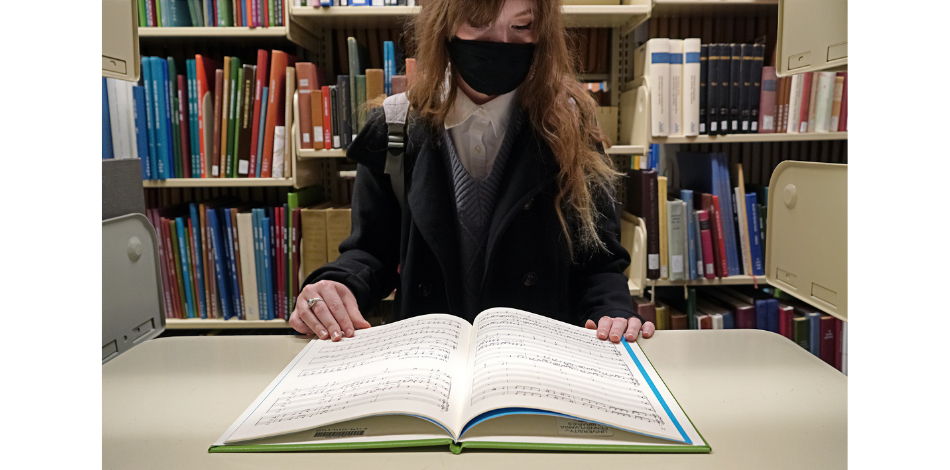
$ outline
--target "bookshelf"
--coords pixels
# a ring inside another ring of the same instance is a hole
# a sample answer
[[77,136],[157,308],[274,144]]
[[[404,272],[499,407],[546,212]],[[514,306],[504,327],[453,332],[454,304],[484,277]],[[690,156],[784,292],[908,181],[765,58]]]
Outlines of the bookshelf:
[[752,134],[736,134],[713,136],[705,135],[686,137],[687,136],[655,137],[651,137],[651,143],[662,144],[702,144],[725,143],[783,142],[820,141],[847,140],[847,132],[831,132],[827,133],[812,133],[790,134],[786,133]]
[[650,16],[692,16],[715,15],[732,15],[736,14],[747,15],[753,15],[777,11],[778,0],[654,0]]
[[182,319],[166,318],[166,329],[171,330],[188,330],[211,329],[292,329],[288,322],[282,319],[272,320],[243,320],[233,319],[229,320],[219,319]]
[[143,27],[138,29],[140,41],[155,38],[287,38],[287,27],[251,28],[247,27]]

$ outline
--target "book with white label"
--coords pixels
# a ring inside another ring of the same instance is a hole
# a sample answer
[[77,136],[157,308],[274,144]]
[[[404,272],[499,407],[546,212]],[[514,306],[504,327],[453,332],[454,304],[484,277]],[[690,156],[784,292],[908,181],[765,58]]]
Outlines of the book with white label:
[[669,102],[668,127],[670,135],[677,136],[683,135],[683,107],[684,103],[683,76],[684,67],[683,52],[684,41],[681,39],[669,39]]
[[836,74],[835,72],[818,72],[818,89],[816,99],[817,105],[814,132],[827,132],[831,131],[832,112]]
[[523,311],[507,308],[483,310],[472,323],[448,314],[429,314],[355,332],[354,337],[335,342],[313,339],[275,378],[208,450],[214,452],[322,451],[327,450],[436,446],[445,445],[455,454],[466,448],[502,448],[564,451],[679,452],[709,453],[711,448],[691,422],[636,343],[600,341],[594,331]]
[[634,58],[635,66],[635,79],[645,75],[650,83],[651,105],[651,136],[670,136],[669,121],[669,78],[670,74],[669,53],[669,38],[652,38],[635,50]]

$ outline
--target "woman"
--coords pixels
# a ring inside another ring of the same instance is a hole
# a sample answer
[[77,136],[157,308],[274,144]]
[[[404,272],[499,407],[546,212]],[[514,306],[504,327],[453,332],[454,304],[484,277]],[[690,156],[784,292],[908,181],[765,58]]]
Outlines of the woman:
[[[596,123],[594,100],[578,86],[572,70],[574,62],[566,46],[560,0],[428,0],[414,24],[417,53],[416,79],[406,94],[411,105],[404,162],[405,204],[399,204],[389,175],[384,172],[387,149],[387,126],[382,108],[375,108],[346,155],[359,163],[353,198],[352,234],[340,246],[340,258],[308,275],[289,322],[296,331],[336,341],[369,326],[359,311],[375,305],[396,288],[395,319],[430,313],[448,313],[472,320],[485,307],[513,307],[594,329],[600,339],[619,342],[622,336],[634,342],[643,321],[632,310],[624,272],[630,257],[619,242],[619,219],[612,187],[619,175],[602,152],[604,138]],[[655,327],[649,322],[642,325],[643,337],[651,337]]]

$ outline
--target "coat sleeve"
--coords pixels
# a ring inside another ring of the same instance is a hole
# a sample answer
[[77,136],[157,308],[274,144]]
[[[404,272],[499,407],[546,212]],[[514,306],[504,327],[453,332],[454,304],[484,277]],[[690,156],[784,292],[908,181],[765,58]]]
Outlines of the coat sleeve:
[[386,139],[385,122],[382,118],[381,108],[377,108],[347,152],[347,156],[359,162],[352,198],[351,233],[339,246],[340,254],[338,259],[316,270],[305,279],[304,285],[324,280],[331,280],[345,285],[354,295],[362,312],[374,307],[397,286],[399,277],[397,270],[400,254],[401,210],[392,188],[389,176],[382,171],[381,164],[385,157]]
[[573,264],[571,279],[572,286],[571,291],[575,296],[572,303],[577,306],[582,326],[588,318],[596,324],[603,316],[626,318],[634,317],[644,321],[632,308],[627,278],[623,273],[630,263],[630,255],[620,242],[620,226],[619,207],[612,192],[608,197],[601,197],[602,201],[598,202],[598,209],[602,215],[598,223],[598,234],[606,246],[606,250],[600,249],[595,253],[587,255]]

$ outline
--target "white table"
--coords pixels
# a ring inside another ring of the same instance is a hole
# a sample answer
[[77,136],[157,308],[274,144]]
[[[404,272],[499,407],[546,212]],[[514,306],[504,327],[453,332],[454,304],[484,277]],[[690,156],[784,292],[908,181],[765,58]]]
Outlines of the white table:
[[138,346],[102,366],[102,407],[103,469],[151,468],[339,468],[354,469],[403,468],[551,469],[576,468],[830,469],[847,467],[847,377],[782,336],[758,330],[706,330],[702,331],[659,331],[652,339],[640,340],[641,347],[691,420],[713,449],[712,454],[602,454],[467,450],[455,456],[444,447],[434,451],[416,449],[354,452],[239,454],[210,454],[206,451],[309,340],[303,337],[281,336],[178,337],[153,340]]

